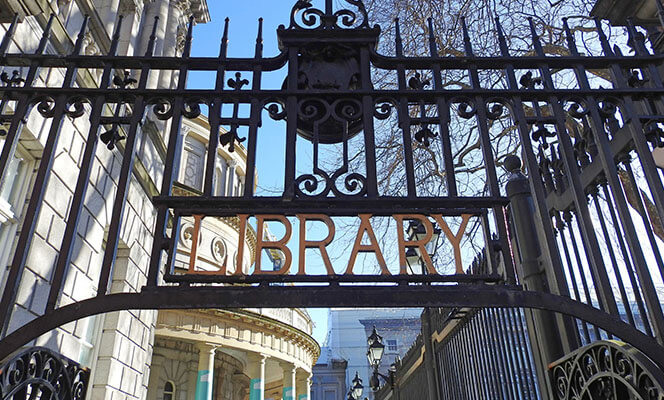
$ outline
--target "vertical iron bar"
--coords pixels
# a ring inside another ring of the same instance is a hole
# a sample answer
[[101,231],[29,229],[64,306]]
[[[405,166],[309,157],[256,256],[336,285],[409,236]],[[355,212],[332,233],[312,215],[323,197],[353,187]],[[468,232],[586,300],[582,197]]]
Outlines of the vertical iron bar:
[[[580,229],[584,245],[589,250],[588,257],[592,271],[597,279],[595,283],[599,296],[599,302],[603,310],[614,316],[619,316],[615,300],[593,225],[585,192],[581,183],[579,167],[574,158],[574,152],[566,125],[566,115],[559,100],[557,95],[552,93],[547,99],[555,120],[556,131],[562,153],[561,157],[567,173],[569,184],[573,194],[574,201],[580,224]],[[550,91],[555,88],[549,66],[545,63],[541,63],[538,68],[546,91]],[[546,57],[544,52],[532,18],[529,19],[532,40],[536,53],[540,57]]]
[[[402,131],[403,136],[404,154],[404,158],[406,174],[406,179],[407,193],[408,197],[414,197],[417,195],[415,182],[414,167],[414,155],[412,146],[411,131],[411,119],[409,114],[408,99],[402,95],[399,100],[399,113],[398,111],[399,126]],[[395,19],[395,41],[396,55],[399,59],[403,57],[403,44],[400,29],[399,18]],[[397,72],[398,88],[401,92],[407,89],[406,83],[405,68],[403,63],[397,64]]]
[[[592,96],[586,96],[591,121],[598,150],[598,154],[605,172],[605,176],[618,210],[618,216],[621,222],[634,263],[639,273],[639,277],[651,317],[655,336],[660,343],[664,343],[664,317],[654,285],[644,256],[639,241],[618,176],[618,171],[609,144],[602,119],[598,112],[599,106],[596,99]],[[643,146],[647,148],[647,144],[641,142],[642,129],[638,120],[631,108],[630,99],[628,95],[624,99],[624,105],[634,127],[639,133],[632,131],[635,146],[641,155],[645,152]],[[574,70],[581,89],[586,89],[590,87],[583,65],[577,64]],[[611,50],[598,22],[598,32],[603,49],[606,55],[612,55]],[[573,55],[578,53],[574,39],[570,32],[569,27],[565,27],[568,45]],[[661,211],[661,206],[664,201],[660,201],[660,194],[662,193],[661,182],[657,176],[660,188],[653,191],[660,215],[664,215]],[[651,158],[640,157],[650,162],[646,166],[652,165],[652,172],[657,172]],[[617,315],[617,307],[606,310],[613,314]],[[590,223],[589,215],[584,212],[582,218]],[[596,242],[594,241],[588,243],[591,248],[598,248]],[[617,73],[616,69],[617,65],[611,65],[612,73]],[[607,294],[606,288],[602,288],[603,294]],[[599,282],[604,286],[605,282]]]
[[[554,293],[569,297],[569,289],[567,285],[562,262],[554,234],[554,228],[549,217],[549,210],[546,204],[546,196],[542,182],[539,178],[539,167],[534,153],[530,144],[530,134],[521,96],[513,96],[514,111],[520,139],[525,157],[525,165],[530,177],[531,191],[534,201],[535,208],[544,231],[545,241],[539,243],[546,246],[548,258],[550,259],[552,276],[548,279],[553,280],[550,286]],[[501,26],[498,17],[495,21],[502,57],[510,57],[509,49]],[[514,68],[512,64],[506,64],[504,68],[506,72],[508,86],[509,90],[518,90],[518,85]],[[579,345],[567,334],[563,342],[565,352],[570,352]],[[568,332],[572,325],[569,318],[564,318],[565,327]]]
[[[453,157],[449,129],[450,118],[449,105],[443,97],[438,97],[437,102],[440,130],[440,135],[443,152],[443,156],[445,168],[445,175],[449,197],[456,197],[458,194],[455,176],[454,162]],[[433,23],[431,17],[427,19],[429,31],[429,39],[430,55],[435,61],[433,64],[433,74],[434,90],[443,90],[440,61],[440,57],[438,53],[436,42],[433,31]]]
[[[260,101],[256,98],[251,98],[250,124],[248,134],[248,142],[246,168],[244,195],[246,197],[251,197],[254,193],[254,183],[255,177],[256,159],[258,127],[260,123],[262,109]],[[255,60],[261,60],[263,56],[263,40],[262,36],[263,24],[263,19],[259,17],[259,25],[255,50]],[[252,85],[253,91],[259,91],[261,87],[262,67],[260,63],[256,63],[253,70]]]
[[[146,107],[146,100],[144,95],[138,95],[133,104],[129,128],[126,139],[121,169],[116,191],[106,247],[100,273],[97,296],[105,296],[109,287],[119,244],[120,234],[127,192],[131,182],[131,176],[135,155],[135,148],[138,128],[143,118],[144,111]],[[145,62],[142,66],[137,89],[142,90],[146,88],[151,67]],[[148,58],[152,56],[156,37],[156,30],[159,18],[155,17],[154,23],[146,54]]]
[[[567,227],[573,252],[576,260],[577,266],[583,289],[585,298],[585,303],[593,307],[594,307],[590,290],[585,273],[585,269],[581,259],[580,251],[576,242],[576,237],[572,223],[573,215],[571,211],[567,211],[564,213],[564,217]],[[595,340],[599,340],[600,335],[598,329],[595,325],[591,324],[592,327],[595,332],[596,336]],[[595,286],[596,292],[598,290]],[[579,223],[577,220],[577,226]]]
[[[72,257],[78,226],[83,210],[83,203],[87,194],[88,186],[98,142],[98,133],[102,114],[105,103],[105,95],[99,95],[95,97],[90,116],[90,125],[83,156],[71,206],[59,252],[50,290],[46,304],[45,313],[49,313],[55,309]],[[108,58],[116,56],[123,17],[120,16],[116,25],[108,54]],[[105,60],[102,76],[99,85],[100,90],[107,89],[110,83],[112,70],[112,64]],[[80,50],[85,32],[85,25],[81,30],[76,45]],[[116,109],[120,108],[122,103],[116,103]]]
[[[223,105],[221,97],[215,97],[212,101],[208,117],[210,128],[208,143],[208,152],[206,162],[204,187],[203,194],[208,197],[213,195],[215,165],[217,158],[217,151],[219,143],[220,120]],[[228,40],[229,18],[226,18],[219,53],[219,62],[216,73],[215,92],[220,94],[223,92],[225,83],[226,62],[228,45]]]
[[[297,126],[298,106],[297,97],[291,94],[287,97],[286,108],[287,122],[286,143],[284,189],[283,197],[286,199],[293,199],[295,194],[296,154]],[[289,92],[297,91],[298,85],[298,49],[294,48],[289,48],[289,54],[287,84],[287,88]]]
[[[500,191],[489,130],[487,124],[488,120],[484,98],[479,95],[474,97],[475,108],[477,112],[477,124],[480,135],[481,148],[486,171],[490,196],[495,198],[500,196]],[[510,255],[510,249],[507,231],[505,224],[506,219],[505,214],[505,209],[501,206],[497,206],[493,208],[494,217],[503,256],[504,277],[507,283],[513,284],[516,283],[516,279],[513,261]],[[475,59],[464,16],[461,20],[466,55],[470,60],[467,68],[469,72],[472,88],[477,90],[481,88],[479,77],[477,64],[472,61]]]
[[500,364],[500,360],[498,352],[495,346],[494,337],[490,327],[490,322],[488,319],[488,312],[486,308],[481,310],[483,336],[485,339],[485,345],[491,356],[492,364],[490,372],[490,376],[492,376],[500,398],[506,398],[508,396],[502,383],[500,372],[505,370]]
[[2,42],[0,42],[0,56],[5,56],[7,52],[12,40],[15,33],[16,28],[18,24],[19,17],[18,13],[15,13],[11,23],[4,36],[3,37]]
[[[52,112],[52,119],[45,145],[42,154],[29,202],[25,213],[24,220],[5,285],[5,289],[0,300],[0,318],[2,335],[7,334],[12,311],[29,252],[46,191],[60,135],[60,129],[67,110],[67,94],[66,89],[71,88],[77,76],[77,69],[74,63],[68,61],[63,82],[61,86],[63,90],[55,99],[55,103]],[[52,15],[43,36],[38,49],[38,54],[42,54],[49,39],[49,34],[54,16]],[[6,142],[4,147],[12,147],[11,143]],[[31,67],[31,72],[36,73],[36,69]],[[78,52],[81,46],[73,49]],[[22,119],[25,115],[17,114]],[[18,137],[13,137],[17,141]]]
[[606,224],[600,203],[600,200],[597,188],[595,188],[591,193],[595,206],[603,236],[606,244],[609,257],[611,261],[617,283],[628,320],[631,325],[636,327],[632,312],[629,306],[629,301],[620,272],[616,257],[613,249],[613,245],[607,229]]
[[630,255],[626,247],[617,217],[614,210],[614,206],[606,183],[601,184],[604,196],[605,196],[611,219],[621,251],[626,269],[630,282],[639,314],[643,322],[645,333],[651,336],[653,335],[647,311],[642,298],[639,285],[630,260]]
[[[160,194],[164,196],[171,195],[176,173],[179,169],[182,137],[180,133],[183,114],[184,102],[182,94],[173,99],[171,121],[165,165]],[[154,286],[158,285],[160,267],[161,263],[162,251],[168,247],[167,233],[169,212],[168,207],[160,204],[157,209],[153,243],[146,286]],[[188,63],[181,63],[179,71],[176,92],[181,93],[185,92],[188,76]],[[189,18],[189,25],[182,56],[183,60],[189,60],[191,52],[192,33],[194,22],[194,15]]]
[[[375,141],[374,122],[374,99],[368,95],[363,95],[362,100],[363,128],[365,145],[367,197],[370,199],[378,197],[377,181]],[[360,52],[361,84],[364,91],[372,91],[371,69],[370,56],[368,47],[361,47]]]
[[[27,94],[22,94],[18,100],[10,125],[9,129],[5,137],[4,145],[0,154],[0,181],[3,178],[6,167],[14,153],[19,137],[19,132],[24,120],[28,118],[31,108],[31,95]],[[42,34],[40,41],[34,54],[37,55],[42,55],[50,39],[51,29],[55,18],[55,14],[51,14]],[[30,64],[23,86],[25,88],[32,87],[40,67],[40,59],[34,59]]]

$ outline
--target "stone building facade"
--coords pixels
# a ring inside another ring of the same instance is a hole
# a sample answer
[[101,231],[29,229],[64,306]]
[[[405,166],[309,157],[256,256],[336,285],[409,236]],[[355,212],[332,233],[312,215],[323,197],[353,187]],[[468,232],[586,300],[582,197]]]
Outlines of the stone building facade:
[[[193,312],[122,311],[91,317],[66,324],[33,341],[31,345],[49,347],[91,369],[88,399],[213,399],[234,399],[293,398],[293,394],[308,396],[308,381],[320,348],[311,337],[311,318],[302,310],[204,310]],[[196,25],[210,20],[207,0],[0,0],[0,36],[5,33],[14,14],[21,19],[8,52],[33,53],[38,47],[50,15],[55,16],[45,51],[54,55],[71,51],[85,14],[90,17],[82,51],[88,55],[107,54],[119,16],[123,16],[118,55],[145,55],[153,23],[157,19],[155,56],[181,56],[187,26],[190,16]],[[43,314],[67,223],[89,126],[85,118],[64,121],[39,218],[9,324],[0,333],[1,337]],[[145,284],[156,214],[150,199],[161,184],[167,127],[148,112],[140,129],[133,171],[130,180],[111,292],[136,292]],[[96,296],[124,148],[122,140],[115,146],[98,146],[71,259],[65,278],[63,293],[56,301],[59,306]],[[12,261],[23,217],[51,123],[33,111],[24,123],[11,161],[0,179],[0,290],[5,288],[7,267]],[[216,269],[237,250],[237,233],[231,220],[216,219],[202,222],[199,250],[195,258],[196,268]],[[185,122],[181,170],[175,190],[188,192],[200,190],[202,169],[197,169],[206,152],[205,117]],[[233,155],[220,148],[217,161],[216,194],[232,196],[243,190],[245,153],[241,147]],[[193,239],[192,221],[183,219],[177,265],[186,268]],[[170,71],[150,71],[148,87],[171,87],[176,76]],[[65,76],[56,68],[38,74],[35,84],[49,86],[60,84]],[[99,79],[99,70],[78,70],[76,85],[93,87]],[[252,263],[252,230],[245,241],[248,266]],[[0,150],[5,143],[0,134]]]

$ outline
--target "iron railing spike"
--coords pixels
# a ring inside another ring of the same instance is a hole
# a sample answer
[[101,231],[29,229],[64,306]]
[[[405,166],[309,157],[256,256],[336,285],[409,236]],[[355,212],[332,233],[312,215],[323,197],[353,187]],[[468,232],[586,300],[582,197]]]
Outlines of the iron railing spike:
[[89,16],[85,15],[83,20],[81,24],[81,27],[79,33],[75,42],[74,48],[72,52],[73,55],[79,55],[83,45],[83,43],[87,29],[87,25],[89,20]]
[[145,56],[148,57],[152,57],[154,54],[154,49],[156,41],[156,33],[159,22],[159,16],[155,16],[153,25],[150,37],[149,36],[148,44]]
[[230,18],[226,17],[224,21],[224,27],[221,41],[220,48],[219,57],[221,58],[225,58],[227,54],[228,45],[229,27]]
[[579,56],[578,48],[574,37],[573,33],[572,33],[568,23],[568,18],[564,18],[562,19],[563,23],[563,28],[565,33],[566,39],[568,45],[568,49],[574,57],[575,56]]
[[183,51],[183,57],[185,58],[189,58],[191,53],[191,49],[193,37],[193,27],[195,23],[195,18],[192,14],[192,16],[190,16],[189,21],[187,33],[185,41],[185,45]]
[[636,30],[633,19],[632,17],[627,18],[628,42],[629,45],[637,55],[642,56],[650,55],[650,54],[645,45],[645,36]]
[[18,25],[19,15],[18,13],[15,13],[10,26],[6,32],[0,45],[0,56],[3,56],[7,51],[11,42],[17,26]]
[[537,55],[538,56],[544,57],[545,55],[543,48],[532,17],[529,17],[528,20],[531,33],[531,36],[534,48]]
[[396,56],[399,57],[403,57],[403,45],[400,28],[400,23],[399,18],[395,18],[395,36]]
[[607,37],[601,25],[601,20],[597,17],[595,17],[594,20],[597,30],[598,35],[603,52],[604,50],[604,55],[608,57],[613,55],[611,47]]
[[113,56],[116,54],[119,43],[120,35],[121,30],[124,17],[120,15],[116,24],[114,32],[112,38],[108,53],[109,56]]
[[44,29],[40,42],[36,51],[35,50],[35,54],[42,54],[46,48],[47,45],[50,38],[53,23],[54,23],[55,18],[55,14],[51,14],[47,23],[47,24]]
[[462,17],[460,18],[462,27],[464,43],[464,47],[466,55],[466,56],[470,57],[474,56],[471,42],[466,23],[465,18],[466,17]]
[[506,57],[510,56],[508,47],[506,39],[500,20],[498,16],[495,16],[494,20],[495,22],[496,32],[498,37],[499,47],[501,51],[502,56]]
[[256,40],[255,55],[256,58],[261,58],[263,53],[263,19],[262,17],[258,19],[258,31]]
[[431,17],[430,16],[427,20],[429,32],[428,37],[431,57],[437,57],[439,56],[437,48],[436,39],[434,34],[433,21]]

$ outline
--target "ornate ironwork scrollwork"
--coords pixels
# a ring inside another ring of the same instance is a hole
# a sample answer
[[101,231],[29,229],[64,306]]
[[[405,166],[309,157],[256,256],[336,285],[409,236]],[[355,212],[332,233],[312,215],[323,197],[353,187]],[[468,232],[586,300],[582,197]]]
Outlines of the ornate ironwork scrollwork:
[[53,400],[83,400],[86,395],[90,372],[75,362],[46,348],[40,347],[35,347],[23,350],[4,363],[0,367],[0,400],[35,398]]
[[78,118],[84,115],[85,111],[84,104],[88,103],[89,105],[90,101],[88,98],[81,96],[76,96],[68,99],[67,104],[65,111],[66,115],[73,119]]
[[53,118],[55,111],[55,105],[56,103],[54,98],[50,96],[39,96],[34,101],[37,106],[37,110],[41,115],[42,117],[47,118]]
[[555,398],[561,400],[583,399],[604,400],[613,400],[628,399],[641,400],[660,399],[664,398],[664,375],[660,369],[644,355],[627,344],[616,341],[598,341],[573,352],[552,364],[549,370],[553,385]]
[[291,11],[291,16],[289,29],[346,29],[369,28],[369,20],[367,11],[365,6],[361,0],[343,0],[347,3],[356,8],[356,10],[342,9],[332,12],[331,5],[327,6],[325,11],[313,7],[311,0],[298,0],[293,7]]

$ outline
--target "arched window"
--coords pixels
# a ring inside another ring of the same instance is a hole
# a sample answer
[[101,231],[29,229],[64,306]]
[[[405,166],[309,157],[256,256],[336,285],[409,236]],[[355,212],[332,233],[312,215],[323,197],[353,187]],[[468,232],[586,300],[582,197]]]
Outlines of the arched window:
[[174,400],[175,398],[175,386],[173,382],[171,381],[167,381],[164,386],[163,396],[163,400]]

